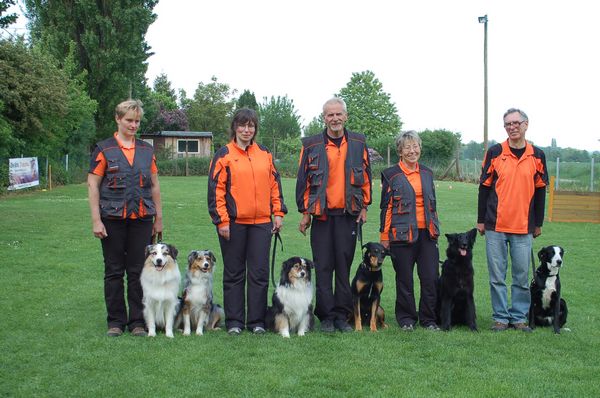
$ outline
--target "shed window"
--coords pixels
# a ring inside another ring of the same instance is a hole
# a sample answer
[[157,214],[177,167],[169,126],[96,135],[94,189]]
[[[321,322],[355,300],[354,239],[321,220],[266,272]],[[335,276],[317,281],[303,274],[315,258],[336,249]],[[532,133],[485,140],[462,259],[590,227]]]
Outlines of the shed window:
[[187,152],[190,153],[198,153],[199,151],[199,141],[197,140],[178,140],[178,153],[186,153],[186,146],[187,148]]

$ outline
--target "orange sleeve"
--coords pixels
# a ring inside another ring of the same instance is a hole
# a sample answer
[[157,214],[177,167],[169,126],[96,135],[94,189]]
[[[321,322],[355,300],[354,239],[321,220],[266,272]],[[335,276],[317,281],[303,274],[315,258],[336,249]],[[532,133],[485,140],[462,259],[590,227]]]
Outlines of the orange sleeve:
[[223,163],[224,159],[219,157],[216,161],[212,177],[210,176],[216,183],[215,191],[216,207],[216,211],[221,221],[217,227],[221,227],[228,226],[230,222],[229,215],[227,209],[225,195],[226,195],[227,173],[225,169],[225,165]]
[[369,158],[368,151],[365,146],[363,157],[364,166],[365,165],[363,173],[364,175],[364,183],[362,187],[364,208],[371,204],[372,196],[371,174],[370,167],[370,162]]
[[98,151],[98,155],[95,159],[96,165],[90,173],[100,176],[104,176],[106,171],[107,163],[106,159],[103,153]]
[[270,186],[272,213],[276,216],[284,217],[285,213],[284,210],[282,189],[279,174],[276,169],[273,163],[272,154],[268,153],[268,159],[270,163]]
[[152,174],[156,174],[158,173],[158,169],[156,163],[156,157],[153,155],[151,167],[151,172]]
[[386,180],[382,174],[382,184],[381,203],[380,207],[381,211],[380,224],[380,241],[389,241],[389,233],[391,225],[392,212],[393,202],[393,196],[391,195],[391,191],[388,184]]

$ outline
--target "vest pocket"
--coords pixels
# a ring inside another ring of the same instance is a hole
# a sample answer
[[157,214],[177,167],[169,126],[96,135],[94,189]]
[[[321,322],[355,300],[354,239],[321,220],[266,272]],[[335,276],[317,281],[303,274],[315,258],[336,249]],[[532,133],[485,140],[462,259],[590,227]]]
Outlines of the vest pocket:
[[410,242],[412,239],[412,235],[411,230],[409,225],[398,225],[390,228],[390,234],[391,234],[390,238],[392,241],[403,242]]
[[112,217],[122,217],[123,215],[124,204],[122,201],[118,201],[104,200],[100,199],[100,205],[101,215],[105,217],[107,216]]
[[143,205],[145,209],[145,215],[148,216],[155,215],[156,213],[156,211],[154,203],[151,199],[145,198],[143,198]]
[[317,156],[309,156],[308,159],[308,166],[307,164],[308,170],[318,170],[319,168],[319,157]]
[[126,177],[124,173],[110,173],[105,175],[106,183],[107,187],[113,189],[125,189],[126,187]]
[[431,212],[435,212],[436,210],[436,199],[434,195],[430,195],[428,196],[429,202],[429,209]]
[[402,199],[402,196],[396,193],[394,193],[393,198],[393,213],[396,214],[408,214],[410,210],[411,202],[411,201],[406,199]]
[[363,187],[362,186],[364,183],[364,176],[363,167],[352,167],[351,172],[351,176],[350,181],[351,185]]
[[321,186],[323,181],[323,171],[319,170],[316,170],[309,173],[308,178],[311,189],[311,191]]

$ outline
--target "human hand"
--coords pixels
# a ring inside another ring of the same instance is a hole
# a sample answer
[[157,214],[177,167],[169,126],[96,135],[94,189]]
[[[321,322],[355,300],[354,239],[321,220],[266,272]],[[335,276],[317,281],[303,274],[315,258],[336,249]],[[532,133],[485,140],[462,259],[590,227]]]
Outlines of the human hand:
[[477,222],[476,227],[480,235],[483,236],[485,233],[485,228],[484,223],[478,223]]
[[101,220],[99,220],[93,222],[93,232],[94,236],[100,239],[106,238],[108,236],[104,225]]
[[228,241],[230,238],[230,228],[228,224],[227,226],[225,226],[218,228],[218,234]]
[[360,212],[356,220],[357,223],[361,223],[362,222],[363,224],[367,222],[367,211],[364,207]]
[[535,227],[533,234],[533,238],[535,238],[539,237],[542,233],[542,228],[540,227]]
[[388,241],[381,240],[380,242],[383,247],[387,250],[389,250],[390,242]]
[[155,218],[154,221],[152,230],[152,234],[153,236],[163,232],[163,225],[162,218]]
[[280,232],[283,226],[283,217],[279,216],[274,216],[273,224],[272,233],[276,233]]
[[306,235],[306,231],[310,228],[311,224],[311,218],[310,214],[303,214],[302,218],[299,225],[299,231],[304,235]]

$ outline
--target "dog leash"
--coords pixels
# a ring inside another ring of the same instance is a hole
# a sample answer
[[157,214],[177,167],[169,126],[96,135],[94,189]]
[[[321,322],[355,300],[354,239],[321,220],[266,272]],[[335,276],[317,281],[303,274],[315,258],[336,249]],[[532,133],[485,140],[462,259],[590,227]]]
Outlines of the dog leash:
[[162,241],[162,232],[159,232],[153,235],[152,234],[151,243],[154,244],[161,243]]
[[532,277],[535,279],[536,270],[535,265],[535,260],[534,256],[533,247],[531,249],[531,259],[532,273],[533,271]]
[[360,243],[361,252],[363,249],[363,237],[362,229],[363,221],[361,220],[358,221],[357,230],[357,237]]
[[274,242],[272,251],[271,266],[271,278],[274,289],[278,286],[275,283],[274,270],[276,255],[277,240],[278,241],[279,241],[281,245],[281,251],[283,251],[283,243],[279,232],[274,233]]

